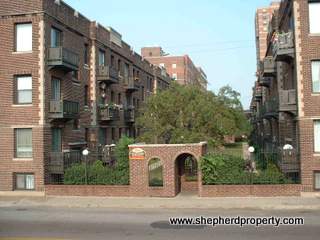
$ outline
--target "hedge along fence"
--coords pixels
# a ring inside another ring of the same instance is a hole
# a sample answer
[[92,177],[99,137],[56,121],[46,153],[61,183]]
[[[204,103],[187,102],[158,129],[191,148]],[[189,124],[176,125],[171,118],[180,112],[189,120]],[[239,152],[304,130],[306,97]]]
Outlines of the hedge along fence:
[[134,143],[133,139],[126,137],[122,137],[115,148],[115,155],[117,160],[114,166],[107,166],[101,161],[96,161],[87,165],[83,163],[76,164],[65,170],[63,183],[66,185],[83,185],[87,183],[89,185],[129,185],[129,154],[128,145]]
[[202,177],[203,185],[240,185],[263,184],[290,184],[294,182],[287,178],[285,176],[278,168],[273,162],[269,161],[264,169],[257,168],[257,171],[248,171],[245,160],[241,157],[229,155],[221,154],[207,154],[206,156],[202,157],[201,162]]

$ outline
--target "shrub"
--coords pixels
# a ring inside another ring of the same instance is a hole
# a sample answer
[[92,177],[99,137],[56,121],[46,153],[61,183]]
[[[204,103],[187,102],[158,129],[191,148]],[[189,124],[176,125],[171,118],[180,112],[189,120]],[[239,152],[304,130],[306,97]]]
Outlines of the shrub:
[[[91,185],[129,185],[129,154],[128,145],[134,143],[133,139],[126,137],[122,137],[115,148],[115,155],[117,160],[115,166],[104,166],[103,161],[97,161],[92,164],[87,164],[87,176],[88,180],[87,183]],[[64,176],[64,184],[74,185],[78,185],[85,184],[85,163],[76,164],[67,169],[66,170]]]
[[206,156],[202,157],[201,162],[202,177],[203,184],[208,185],[225,185],[254,184],[280,184],[291,183],[291,181],[286,178],[283,173],[281,173],[277,167],[273,162],[269,161],[265,169],[260,169],[255,173],[251,173],[245,170],[245,162],[243,158],[235,156],[222,154],[207,154]]

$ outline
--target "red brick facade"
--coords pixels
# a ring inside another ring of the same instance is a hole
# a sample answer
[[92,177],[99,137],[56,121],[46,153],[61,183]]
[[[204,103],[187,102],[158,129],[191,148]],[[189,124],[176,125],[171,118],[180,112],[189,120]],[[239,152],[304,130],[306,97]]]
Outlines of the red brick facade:
[[[0,139],[2,143],[0,147],[0,191],[10,191],[15,190],[15,173],[34,174],[34,190],[43,192],[45,182],[51,181],[54,177],[60,179],[63,172],[63,163],[66,157],[74,158],[79,157],[80,150],[87,146],[90,150],[92,157],[96,159],[102,146],[116,142],[124,134],[134,137],[139,133],[135,126],[135,117],[134,113],[150,95],[169,86],[171,80],[166,72],[144,60],[136,53],[132,51],[130,46],[121,40],[121,36],[112,29],[107,29],[98,24],[87,19],[62,1],[48,0],[20,0],[14,1],[0,0],[0,22],[1,40],[0,61]],[[32,157],[27,159],[15,158],[15,142],[14,131],[20,128],[27,128],[32,130]],[[32,104],[15,104],[16,75],[32,75]],[[15,27],[19,23],[32,23],[32,52],[15,52],[15,42],[16,38]],[[61,143],[58,151],[53,149],[53,129],[61,129]],[[59,47],[53,47],[51,40],[51,32],[53,28],[62,34]],[[57,79],[60,83],[59,100],[53,100],[53,79]],[[100,114],[101,110],[115,105],[119,117],[113,118],[108,111],[104,111],[104,115]],[[99,51],[104,51],[104,64],[99,64]],[[109,74],[112,69],[117,82],[111,84]],[[99,71],[100,65],[104,65],[104,72]],[[103,134],[105,138],[99,138],[99,134]],[[105,97],[102,104],[101,96]]]
[[[319,120],[319,112],[320,96],[318,92],[313,92],[312,81],[312,72],[311,65],[312,61],[320,59],[320,51],[319,53],[320,39],[319,34],[310,34],[309,4],[313,1],[301,0],[285,0],[281,2],[279,10],[273,17],[270,23],[269,32],[266,38],[267,44],[267,50],[264,59],[259,63],[262,67],[258,73],[258,85],[255,86],[251,105],[252,115],[251,120],[254,127],[253,140],[258,145],[266,152],[280,152],[279,168],[289,176],[299,176],[302,184],[302,192],[311,192],[315,191],[315,173],[320,170],[320,160],[319,153],[315,151],[314,132],[314,121]],[[290,158],[283,164],[284,154],[283,147],[288,144],[291,145],[294,150]]]
[[141,49],[141,55],[146,59],[152,63],[158,66],[164,67],[171,77],[175,79],[179,84],[184,85],[194,85],[199,86],[204,89],[207,89],[207,78],[205,73],[200,67],[196,67],[191,59],[188,55],[180,56],[172,56],[164,53],[161,47],[145,47]]

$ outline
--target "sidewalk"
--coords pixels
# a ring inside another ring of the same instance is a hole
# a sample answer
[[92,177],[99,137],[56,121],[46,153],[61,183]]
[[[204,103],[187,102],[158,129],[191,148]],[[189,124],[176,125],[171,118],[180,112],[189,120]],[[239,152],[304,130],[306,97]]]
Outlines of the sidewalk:
[[284,210],[303,209],[310,210],[315,209],[320,210],[320,197],[288,197],[266,198],[256,198],[252,197],[248,198],[199,198],[196,196],[185,196],[181,195],[174,198],[136,198],[110,197],[106,198],[98,197],[0,197],[0,207],[63,207],[86,208],[110,208],[133,209],[151,209],[155,208],[172,209],[245,209]]

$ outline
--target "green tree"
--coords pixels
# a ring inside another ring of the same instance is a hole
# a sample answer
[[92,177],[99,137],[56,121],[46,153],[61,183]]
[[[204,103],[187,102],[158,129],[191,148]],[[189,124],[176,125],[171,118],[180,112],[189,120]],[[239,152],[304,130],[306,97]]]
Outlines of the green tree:
[[234,108],[233,108],[223,100],[210,91],[203,91],[196,87],[190,86],[183,86],[173,83],[167,90],[162,91],[151,97],[147,101],[140,111],[137,123],[141,129],[142,133],[138,140],[149,143],[181,143],[207,141],[214,145],[221,143],[225,135],[231,134],[239,130],[237,122],[235,118]]

